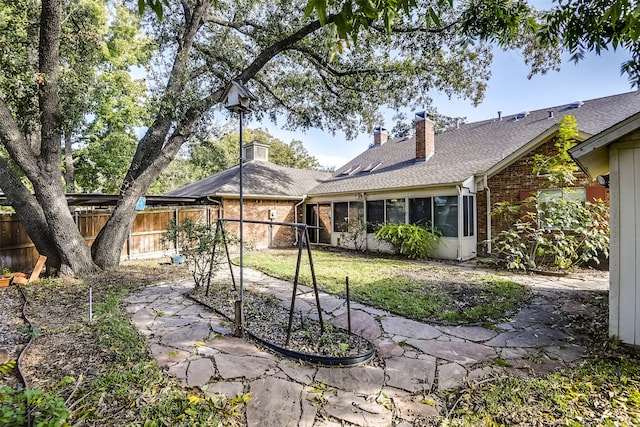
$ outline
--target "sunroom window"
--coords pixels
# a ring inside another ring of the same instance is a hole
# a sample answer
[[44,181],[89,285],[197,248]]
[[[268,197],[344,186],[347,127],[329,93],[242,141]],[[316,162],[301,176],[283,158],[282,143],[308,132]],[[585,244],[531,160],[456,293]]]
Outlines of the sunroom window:
[[585,221],[580,215],[582,209],[575,209],[579,206],[584,206],[586,201],[586,188],[557,188],[555,189],[546,189],[538,191],[537,203],[539,227],[550,230],[571,230],[576,228]]

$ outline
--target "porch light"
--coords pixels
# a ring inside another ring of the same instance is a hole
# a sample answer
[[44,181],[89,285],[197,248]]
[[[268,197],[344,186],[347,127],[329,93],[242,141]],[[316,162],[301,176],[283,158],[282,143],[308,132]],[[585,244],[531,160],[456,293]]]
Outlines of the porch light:
[[232,81],[223,96],[225,103],[225,108],[232,112],[239,114],[239,242],[239,291],[235,303],[235,327],[234,334],[240,338],[243,334],[243,302],[244,298],[243,281],[243,119],[244,113],[249,111],[251,101],[257,101],[256,97],[238,81]]

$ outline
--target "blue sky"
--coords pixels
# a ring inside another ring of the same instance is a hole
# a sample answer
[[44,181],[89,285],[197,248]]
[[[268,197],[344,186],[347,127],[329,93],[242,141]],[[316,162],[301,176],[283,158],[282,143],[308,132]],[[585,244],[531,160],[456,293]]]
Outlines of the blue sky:
[[[628,58],[627,52],[606,52],[600,56],[592,54],[577,64],[567,61],[562,63],[560,72],[550,72],[546,75],[537,75],[527,80],[528,71],[521,56],[514,52],[504,52],[500,51],[495,53],[492,74],[483,102],[475,108],[469,100],[450,99],[445,95],[433,95],[434,104],[443,115],[467,117],[467,122],[474,122],[493,118],[497,116],[497,111],[502,111],[503,115],[507,115],[611,95],[631,91],[631,87],[625,75],[621,76],[619,71],[621,63]],[[373,139],[373,135],[360,135],[354,140],[346,140],[343,134],[332,135],[318,130],[310,130],[306,132],[291,132],[280,129],[270,123],[253,123],[249,126],[267,128],[272,134],[287,143],[294,139],[301,140],[309,153],[317,158],[323,166],[337,168],[366,149]],[[390,129],[393,125],[391,111],[385,119],[384,125]],[[421,111],[421,107],[417,105],[410,111]]]

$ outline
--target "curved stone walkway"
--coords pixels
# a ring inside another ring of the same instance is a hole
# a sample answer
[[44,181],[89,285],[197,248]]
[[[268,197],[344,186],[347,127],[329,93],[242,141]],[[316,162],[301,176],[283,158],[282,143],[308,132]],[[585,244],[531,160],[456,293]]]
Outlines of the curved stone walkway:
[[[350,367],[323,367],[294,361],[264,350],[250,341],[233,337],[229,324],[214,313],[194,302],[185,295],[194,285],[190,280],[149,287],[127,299],[128,309],[136,326],[145,337],[158,364],[188,386],[199,387],[210,395],[223,394],[230,398],[250,391],[253,397],[246,407],[246,425],[263,427],[306,426],[410,426],[419,419],[444,415],[438,396],[441,392],[498,377],[506,373],[528,375],[533,371],[547,372],[577,360],[585,354],[585,349],[573,343],[571,327],[563,312],[585,309],[570,299],[563,300],[562,293],[585,289],[608,289],[608,278],[569,279],[538,276],[518,276],[515,280],[532,286],[534,293],[532,301],[509,321],[491,329],[478,326],[447,326],[417,322],[360,304],[352,303],[352,330],[374,342],[379,357],[365,365]],[[246,287],[274,295],[283,301],[290,301],[291,284],[245,268],[243,281]],[[346,327],[346,301],[332,295],[321,294],[322,317],[334,324]],[[314,317],[315,299],[310,288],[301,287],[295,309]]]

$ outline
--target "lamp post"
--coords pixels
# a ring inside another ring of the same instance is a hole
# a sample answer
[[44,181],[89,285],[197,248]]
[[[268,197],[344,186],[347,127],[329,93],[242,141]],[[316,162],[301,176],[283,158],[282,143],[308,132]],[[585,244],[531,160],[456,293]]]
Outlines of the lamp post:
[[243,334],[243,302],[244,298],[243,283],[243,184],[243,117],[245,112],[249,111],[249,105],[251,101],[256,101],[257,99],[252,93],[239,82],[233,80],[225,92],[225,108],[230,111],[239,113],[239,240],[239,286],[238,295],[235,302],[235,326],[234,334],[240,338]]

